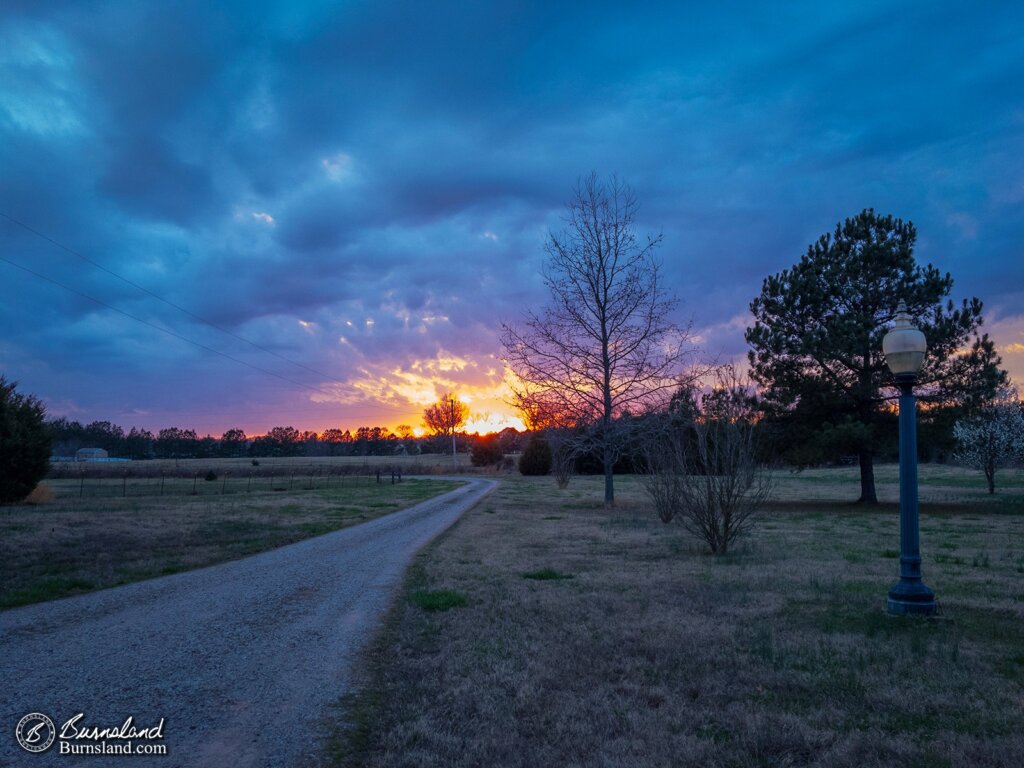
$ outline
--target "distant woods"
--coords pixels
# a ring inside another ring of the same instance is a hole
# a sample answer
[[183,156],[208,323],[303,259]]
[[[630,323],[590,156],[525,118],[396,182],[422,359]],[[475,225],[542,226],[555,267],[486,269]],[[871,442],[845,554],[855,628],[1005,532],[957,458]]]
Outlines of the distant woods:
[[[412,455],[451,452],[451,436],[414,437],[411,426],[399,425],[393,432],[385,427],[361,427],[353,431],[330,427],[320,432],[298,430],[290,426],[275,427],[263,436],[248,436],[242,429],[229,429],[219,437],[208,435],[200,437],[195,430],[172,427],[153,432],[132,427],[129,431],[108,421],[96,421],[85,425],[62,417],[46,422],[52,441],[52,455],[71,458],[79,448],[103,448],[112,457],[143,459],[327,456],[381,456]],[[520,451],[521,434],[509,428],[495,437],[506,454]],[[459,452],[470,451],[474,437],[458,434],[457,439]]]

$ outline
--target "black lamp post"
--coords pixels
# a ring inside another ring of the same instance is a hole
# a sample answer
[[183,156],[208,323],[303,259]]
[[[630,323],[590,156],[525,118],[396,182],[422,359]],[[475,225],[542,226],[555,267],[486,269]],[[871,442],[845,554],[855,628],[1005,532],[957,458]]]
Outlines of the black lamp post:
[[921,573],[916,428],[916,402],[913,389],[927,349],[924,334],[912,324],[904,302],[900,301],[894,327],[883,338],[883,353],[900,389],[899,410],[900,486],[900,580],[889,590],[887,606],[889,613],[900,615],[932,615],[938,610],[934,592],[924,584]]

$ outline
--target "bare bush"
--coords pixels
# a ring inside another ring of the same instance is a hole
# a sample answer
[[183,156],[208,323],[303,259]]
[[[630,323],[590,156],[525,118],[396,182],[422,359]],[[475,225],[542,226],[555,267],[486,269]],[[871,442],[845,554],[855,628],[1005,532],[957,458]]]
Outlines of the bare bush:
[[646,453],[648,472],[645,488],[661,520],[666,523],[675,520],[706,543],[713,554],[722,555],[748,530],[753,516],[765,502],[771,490],[772,474],[757,460],[759,434],[746,391],[730,371],[719,387],[709,396],[705,396],[702,412],[691,419],[682,420],[666,417],[648,439]]
[[575,473],[575,465],[578,453],[577,442],[572,432],[566,429],[555,428],[547,430],[546,435],[551,452],[551,470],[559,489],[566,489],[571,478]]

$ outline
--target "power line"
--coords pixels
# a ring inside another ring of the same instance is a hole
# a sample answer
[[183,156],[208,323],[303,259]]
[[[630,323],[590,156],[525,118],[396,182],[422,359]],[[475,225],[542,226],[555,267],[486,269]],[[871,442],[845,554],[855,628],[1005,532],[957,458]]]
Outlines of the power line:
[[[346,382],[341,381],[328,374],[289,358],[240,335],[177,304],[114,271],[27,224],[1,211],[1,217],[60,249],[82,260],[96,268],[120,280],[126,284],[197,321],[263,352],[274,356],[290,364],[306,370],[329,381],[346,386]],[[230,359],[234,359],[222,353],[216,352]],[[95,301],[102,303],[91,297],[85,296]],[[388,409],[387,405],[379,408]],[[15,266],[21,266],[8,261]]]
[[[291,379],[191,339],[118,308],[102,300],[78,290],[63,283],[1,256],[0,260],[39,279],[57,286],[71,293],[88,300],[130,319],[199,348],[296,386],[325,395],[333,396],[333,394],[323,389]],[[396,408],[385,406],[373,406],[367,405],[368,409],[400,411]]]

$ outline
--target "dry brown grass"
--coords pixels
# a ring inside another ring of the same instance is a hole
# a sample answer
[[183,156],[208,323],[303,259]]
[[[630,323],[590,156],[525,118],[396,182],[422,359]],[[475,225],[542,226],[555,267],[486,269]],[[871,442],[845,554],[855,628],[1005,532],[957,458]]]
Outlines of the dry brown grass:
[[[467,606],[432,612],[402,599],[370,655],[364,690],[346,700],[345,721],[332,745],[330,761],[345,766],[1019,766],[1024,747],[1020,726],[1024,707],[1024,520],[1019,503],[1024,477],[1007,505],[978,504],[964,512],[945,495],[972,496],[973,475],[925,468],[925,492],[950,508],[923,516],[924,575],[941,599],[942,618],[926,621],[891,618],[884,611],[886,593],[897,572],[898,522],[891,508],[868,512],[841,502],[852,494],[844,470],[793,475],[780,486],[780,509],[762,516],[750,539],[727,558],[710,557],[679,529],[658,523],[635,480],[623,479],[618,509],[602,509],[600,479],[578,478],[562,493],[550,478],[511,478],[419,558],[407,584],[408,594],[444,589],[466,598]],[[523,578],[549,570],[570,578]],[[808,503],[792,510],[784,504],[798,499]]]
[[24,504],[35,506],[51,503],[55,501],[56,497],[52,489],[43,483],[39,483],[24,500]]
[[63,493],[46,506],[0,505],[0,608],[13,607],[205,566],[266,550],[377,517],[457,486],[456,481],[407,479],[399,484],[362,482],[311,490],[260,491],[203,497],[189,495],[99,498]]

